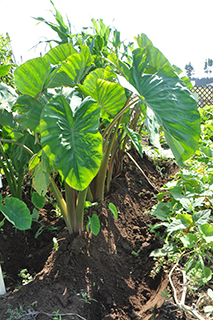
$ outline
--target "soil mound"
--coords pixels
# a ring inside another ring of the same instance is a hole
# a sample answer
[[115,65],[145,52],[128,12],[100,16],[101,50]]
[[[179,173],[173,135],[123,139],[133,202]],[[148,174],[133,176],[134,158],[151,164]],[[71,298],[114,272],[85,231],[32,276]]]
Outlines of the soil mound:
[[[40,212],[40,223],[33,223],[32,229],[25,232],[17,231],[9,223],[5,223],[0,234],[0,260],[5,262],[1,266],[6,275],[5,281],[8,293],[0,299],[0,319],[5,320],[11,319],[7,309],[14,310],[21,307],[28,312],[21,319],[33,319],[44,320],[52,318],[40,312],[52,313],[58,311],[62,314],[74,313],[87,320],[112,320],[149,319],[155,309],[155,314],[165,299],[160,295],[168,282],[164,274],[160,273],[154,279],[150,274],[155,262],[149,256],[152,251],[162,245],[160,239],[150,232],[149,224],[155,224],[155,218],[147,214],[156,202],[155,191],[165,184],[178,170],[177,165],[171,161],[159,164],[156,168],[153,162],[146,155],[142,158],[133,150],[131,154],[146,175],[146,178],[127,156],[126,156],[122,173],[113,179],[110,193],[106,197],[104,201],[98,201],[98,205],[89,208],[89,215],[96,213],[99,217],[101,225],[100,233],[90,239],[86,231],[82,235],[76,234],[69,235],[62,219],[58,219],[51,206],[47,205]],[[18,275],[22,269],[27,269],[30,275],[34,275],[34,280],[26,285],[21,285],[21,279]],[[116,206],[120,216],[115,219],[108,207],[110,201]],[[62,319],[81,319],[77,316],[62,316]],[[58,248],[54,246],[53,237],[57,238]],[[38,313],[33,313],[32,309]]]

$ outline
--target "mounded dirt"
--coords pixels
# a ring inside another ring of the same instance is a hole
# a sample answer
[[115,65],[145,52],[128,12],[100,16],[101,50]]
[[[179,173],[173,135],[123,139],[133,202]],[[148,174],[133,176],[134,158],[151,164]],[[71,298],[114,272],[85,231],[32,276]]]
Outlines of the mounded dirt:
[[[149,256],[153,250],[162,246],[160,239],[150,232],[148,225],[156,222],[155,218],[147,214],[156,202],[156,195],[158,189],[166,183],[178,170],[177,165],[171,161],[160,164],[163,170],[157,170],[154,164],[146,155],[142,158],[133,150],[132,155],[149,179],[150,183],[127,156],[125,159],[123,172],[113,179],[110,194],[107,194],[104,201],[99,201],[97,205],[89,209],[88,214],[96,213],[99,217],[101,224],[101,230],[98,236],[94,236],[90,239],[86,231],[82,234],[69,234],[63,220],[56,215],[51,204],[47,204],[40,212],[39,222],[34,222],[32,228],[24,232],[15,229],[6,221],[0,232],[0,261],[3,261],[2,268],[6,274],[5,281],[8,293],[0,298],[0,320],[10,320],[10,314],[6,313],[10,304],[10,309],[14,310],[20,306],[24,308],[25,312],[20,319],[30,319],[45,320],[53,318],[41,312],[51,313],[58,311],[62,314],[74,313],[80,316],[62,316],[62,319],[110,320],[115,319],[123,320],[138,319],[149,320],[153,314],[158,315],[161,310],[164,299],[161,295],[168,283],[167,276],[162,272],[153,278],[150,274],[155,262]],[[26,285],[21,285],[22,279],[18,275],[25,268],[35,279]],[[108,208],[110,201],[116,206],[119,213],[117,221]],[[24,200],[30,206],[28,199],[30,188],[24,190]],[[54,249],[53,237],[57,238],[58,244],[58,250]],[[45,226],[37,238],[34,237],[41,225]],[[176,319],[173,312],[169,319]],[[138,256],[131,253],[139,251]],[[161,317],[157,319],[167,319]]]

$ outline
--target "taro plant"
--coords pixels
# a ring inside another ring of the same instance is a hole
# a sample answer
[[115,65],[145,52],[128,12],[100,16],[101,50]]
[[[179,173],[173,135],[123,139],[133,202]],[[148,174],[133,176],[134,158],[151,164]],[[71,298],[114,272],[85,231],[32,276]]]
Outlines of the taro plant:
[[[176,70],[144,34],[137,37],[138,48],[132,51],[131,57],[120,54],[121,46],[117,37],[118,42],[109,40],[108,31],[100,20],[101,29],[93,20],[96,29],[96,34],[85,38],[79,35],[77,44],[63,43],[53,48],[42,57],[30,60],[21,65],[15,72],[15,84],[19,95],[12,109],[17,113],[15,119],[18,124],[33,135],[37,151],[27,149],[30,155],[29,168],[33,178],[33,186],[39,195],[46,195],[48,184],[54,193],[68,228],[70,232],[83,230],[84,203],[86,199],[90,201],[104,198],[105,182],[108,191],[113,175],[122,169],[122,162],[129,139],[142,156],[142,147],[140,143],[140,136],[137,130],[140,120],[148,117],[156,132],[160,126],[164,131],[167,141],[177,160],[181,165],[187,159],[192,156],[197,147],[200,133],[199,114],[196,104],[184,80],[179,77]],[[55,178],[58,173],[62,177],[65,189],[65,199],[55,182]],[[94,49],[100,43],[104,43],[99,51]],[[60,16],[56,11],[56,19],[62,20]],[[98,51],[102,60],[97,62]],[[91,227],[92,220],[88,223]],[[26,149],[24,143],[22,147]]]

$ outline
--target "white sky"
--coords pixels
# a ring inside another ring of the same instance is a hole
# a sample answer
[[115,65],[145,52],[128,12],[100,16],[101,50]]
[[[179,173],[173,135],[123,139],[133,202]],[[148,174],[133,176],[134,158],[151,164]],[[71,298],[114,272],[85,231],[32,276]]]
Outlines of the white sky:
[[[134,37],[141,33],[145,33],[150,39],[156,47],[162,51],[169,61],[184,70],[184,67],[190,60],[194,68],[196,77],[200,77],[204,76],[203,70],[205,59],[209,58],[213,58],[213,39],[212,35],[213,27],[213,0],[121,0],[111,0],[105,1],[99,0],[52,0],[66,22],[66,14],[72,25],[72,32],[80,31],[82,27],[87,27],[91,26],[91,19],[103,18],[105,24],[115,28],[120,31],[122,40],[126,39],[132,42]],[[24,61],[39,56],[39,52],[43,50],[43,46],[39,46],[37,50],[28,50],[45,37],[48,39],[56,38],[56,34],[46,25],[42,23],[38,25],[36,20],[31,17],[42,17],[49,21],[54,22],[54,18],[49,10],[54,10],[49,0],[0,0],[0,34],[8,32],[12,41],[12,46],[17,62],[21,62],[20,55]]]

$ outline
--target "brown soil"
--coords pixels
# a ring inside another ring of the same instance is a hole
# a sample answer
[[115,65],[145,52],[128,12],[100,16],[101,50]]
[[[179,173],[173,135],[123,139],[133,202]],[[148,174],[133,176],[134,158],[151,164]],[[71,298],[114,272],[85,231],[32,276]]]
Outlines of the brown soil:
[[[125,158],[124,171],[113,180],[110,194],[106,195],[105,201],[99,201],[98,205],[90,208],[88,214],[98,214],[101,224],[101,230],[98,236],[93,236],[90,240],[86,231],[81,235],[75,234],[69,235],[62,219],[57,218],[56,214],[52,211],[52,206],[47,204],[44,209],[40,210],[40,222],[34,222],[31,230],[23,232],[14,229],[10,223],[5,223],[0,234],[0,260],[3,261],[2,268],[6,274],[5,281],[7,289],[7,294],[0,298],[0,319],[31,319],[44,320],[54,318],[39,312],[51,313],[58,311],[63,314],[74,313],[80,316],[62,316],[62,319],[110,320],[115,319],[123,320],[136,319],[150,320],[154,310],[156,317],[161,309],[165,315],[166,311],[161,307],[164,301],[161,293],[167,287],[168,281],[167,276],[162,272],[154,278],[149,275],[155,263],[149,256],[151,252],[162,245],[161,241],[152,233],[147,225],[157,221],[147,213],[156,202],[155,194],[156,192],[129,158]],[[153,163],[145,154],[142,159],[135,153],[131,153],[155,188],[159,188],[177,172],[178,168],[172,161],[162,164],[162,170],[157,170]],[[22,318],[11,318],[7,312],[9,303],[12,310],[20,306],[24,307],[25,313]],[[34,276],[34,280],[26,285],[21,285],[22,280],[18,275],[22,269],[27,269],[30,274]],[[110,201],[118,208],[119,216],[117,221],[107,207]],[[58,241],[58,250],[55,250],[52,240],[55,236]],[[48,227],[42,229],[36,240],[35,235],[42,224]],[[169,319],[178,319],[173,312]],[[131,252],[141,250],[137,256]],[[24,198],[27,202],[27,191]],[[86,292],[87,298],[83,298]],[[36,313],[32,314],[32,308]],[[166,319],[161,317],[157,319]]]

